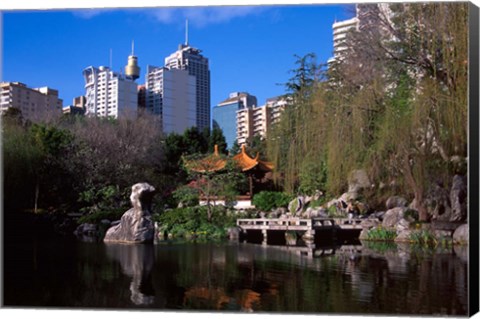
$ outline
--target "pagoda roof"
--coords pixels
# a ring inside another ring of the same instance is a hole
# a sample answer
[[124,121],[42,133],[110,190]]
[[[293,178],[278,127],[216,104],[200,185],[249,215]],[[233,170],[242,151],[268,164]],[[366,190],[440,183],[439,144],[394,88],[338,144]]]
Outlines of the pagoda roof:
[[[187,163],[187,167],[192,170],[198,172],[211,172],[218,171],[224,169],[227,163],[226,159],[220,156],[217,145],[215,144],[214,153],[207,156],[201,159],[194,161],[190,161]],[[245,145],[242,145],[241,152],[232,157],[233,159],[238,166],[245,172],[249,171],[257,167],[263,171],[272,171],[274,167],[273,163],[259,160],[259,153],[253,158],[247,154],[245,149]]]

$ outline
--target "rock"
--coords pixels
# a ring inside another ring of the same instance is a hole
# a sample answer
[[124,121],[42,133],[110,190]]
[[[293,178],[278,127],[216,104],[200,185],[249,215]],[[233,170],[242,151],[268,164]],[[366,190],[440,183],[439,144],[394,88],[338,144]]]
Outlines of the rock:
[[242,229],[239,227],[232,227],[227,229],[227,233],[230,240],[238,240],[240,237],[240,233],[241,235]]
[[294,199],[289,203],[288,208],[289,212],[294,216],[295,216],[301,212],[302,212],[305,205],[305,200],[303,196],[298,196],[298,197]]
[[377,227],[379,225],[379,221],[375,219],[364,219],[360,224],[360,226],[364,229],[368,229],[366,230],[373,228],[373,227]]
[[410,227],[410,223],[407,219],[403,218],[401,219],[400,219],[396,225],[396,230],[398,235],[399,234],[404,231],[409,229]]
[[362,190],[362,189],[371,187],[371,182],[367,174],[366,170],[362,169],[358,169],[360,170],[355,170],[350,173],[348,180],[348,192],[355,192],[357,193]]
[[453,179],[450,195],[451,213],[450,221],[465,221],[467,218],[467,181],[465,176],[455,175]]
[[399,221],[403,218],[403,214],[408,209],[404,207],[397,207],[387,211],[383,217],[382,226],[386,228],[394,228]]
[[119,224],[107,230],[104,240],[106,242],[140,243],[152,243],[155,235],[155,226],[151,216],[151,202],[155,191],[154,187],[146,183],[139,183],[132,186],[132,192],[130,198],[133,207],[124,214],[121,219]]
[[407,207],[408,201],[404,198],[400,196],[392,196],[388,198],[386,202],[386,206],[387,210],[397,207]]
[[453,234],[453,240],[454,244],[468,244],[469,240],[469,225],[467,224],[463,224],[456,229]]
[[74,232],[74,234],[78,236],[83,235],[96,235],[98,228],[96,224],[85,223],[80,225],[79,225]]
[[315,210],[313,208],[309,207],[308,207],[302,215],[302,217],[307,218],[312,218],[312,215],[315,214]]
[[396,235],[398,236],[393,240],[396,242],[410,242],[410,238],[412,231],[408,229],[405,229]]
[[450,194],[441,184],[437,183],[430,188],[425,202],[428,212],[432,217],[432,220],[446,221],[450,220],[451,215]]
[[273,211],[271,212],[267,215],[267,218],[271,218],[275,219],[280,217],[279,216],[282,214],[277,211]]
[[287,212],[286,208],[282,207],[278,207],[280,208],[276,208],[276,209],[272,211],[278,215],[276,216],[281,216],[283,214],[287,213]]
[[452,232],[447,230],[434,230],[434,235],[437,240],[444,239],[452,239]]
[[338,201],[342,201],[346,203],[357,200],[359,197],[359,193],[356,191],[350,191],[343,194],[339,197]]
[[386,213],[385,211],[381,211],[377,212],[374,212],[371,216],[375,218],[378,218],[379,220],[383,220],[383,218]]
[[362,229],[362,230],[359,236],[360,241],[361,240],[365,240],[368,239],[367,235],[369,230],[371,229],[369,228],[366,228]]

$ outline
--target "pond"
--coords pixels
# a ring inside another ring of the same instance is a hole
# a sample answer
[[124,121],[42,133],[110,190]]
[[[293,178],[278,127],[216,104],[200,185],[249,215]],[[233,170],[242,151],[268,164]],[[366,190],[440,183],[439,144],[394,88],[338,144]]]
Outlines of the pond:
[[308,313],[329,314],[377,314],[466,315],[468,311],[468,269],[467,247],[457,247],[433,250],[415,247],[380,244],[359,244],[319,246],[314,250],[305,247],[265,246],[250,243],[226,242],[221,243],[168,241],[153,245],[109,245],[99,242],[86,243],[70,238],[39,238],[16,240],[9,238],[4,242],[4,306],[26,308],[158,309],[164,311],[201,310],[229,312]]

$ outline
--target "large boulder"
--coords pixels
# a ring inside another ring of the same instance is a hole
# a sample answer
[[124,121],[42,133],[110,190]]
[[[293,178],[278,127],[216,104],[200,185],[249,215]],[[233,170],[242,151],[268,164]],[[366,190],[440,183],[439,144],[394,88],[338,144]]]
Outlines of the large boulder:
[[137,243],[152,243],[155,235],[155,226],[151,216],[151,204],[155,188],[147,183],[139,183],[132,186],[132,192],[130,198],[133,207],[124,214],[121,219],[119,224],[109,229],[106,234],[104,240],[106,242]]
[[404,198],[400,196],[392,196],[388,198],[386,202],[386,206],[387,210],[397,207],[407,207],[408,201]]
[[396,227],[397,223],[404,217],[404,214],[407,209],[406,207],[396,207],[387,211],[383,217],[382,226],[386,228],[392,228]]
[[358,192],[365,188],[369,188],[372,184],[370,180],[366,171],[367,170],[361,169],[357,169],[359,170],[354,170],[349,174],[348,181],[348,192]]
[[457,228],[453,234],[453,242],[456,244],[468,244],[469,238],[469,225],[467,224],[463,224]]
[[465,221],[467,217],[467,181],[465,176],[455,175],[453,179],[450,195],[451,212],[450,221]]

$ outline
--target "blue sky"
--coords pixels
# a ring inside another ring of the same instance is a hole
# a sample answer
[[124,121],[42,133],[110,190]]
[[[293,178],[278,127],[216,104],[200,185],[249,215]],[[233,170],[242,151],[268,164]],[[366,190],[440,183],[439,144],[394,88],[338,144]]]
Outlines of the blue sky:
[[112,68],[118,71],[124,67],[131,50],[131,41],[135,40],[135,53],[138,57],[142,73],[136,83],[143,84],[147,65],[162,66],[165,57],[176,50],[179,44],[185,42],[185,19],[189,19],[189,44],[202,50],[204,55],[210,59],[211,81],[211,102],[213,106],[228,97],[229,92],[244,91],[257,96],[259,105],[265,104],[265,99],[285,93],[284,87],[278,84],[285,83],[291,76],[290,70],[294,67],[295,55],[302,56],[310,52],[316,53],[318,63],[324,63],[332,54],[332,22],[350,18],[354,15],[352,5],[330,4],[319,5],[200,7],[166,8],[110,9],[3,11],[3,68],[2,81],[20,81],[32,87],[48,86],[58,90],[65,105],[71,104],[73,97],[84,94],[83,68],[110,64],[110,48],[112,52]]

